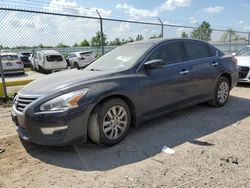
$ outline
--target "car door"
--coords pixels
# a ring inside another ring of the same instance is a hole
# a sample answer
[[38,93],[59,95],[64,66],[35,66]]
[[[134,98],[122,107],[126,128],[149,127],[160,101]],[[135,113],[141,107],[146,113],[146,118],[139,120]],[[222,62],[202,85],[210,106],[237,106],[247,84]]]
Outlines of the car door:
[[219,63],[217,55],[217,49],[205,43],[200,41],[186,40],[185,42],[184,40],[184,45],[186,53],[187,62],[190,68],[190,75],[193,84],[191,85],[193,93],[197,100],[202,100],[210,97],[213,90],[214,85],[215,81],[219,74]]
[[191,83],[190,82],[189,69],[188,65],[185,61],[184,56],[184,49],[183,44],[180,40],[175,42],[167,42],[155,48],[150,55],[146,58],[145,63],[151,60],[157,59],[161,59],[165,61],[165,65],[160,68],[146,70],[142,65],[138,72],[138,76],[140,85],[141,95],[141,109],[142,115],[146,116],[151,115],[154,113],[161,113],[162,111],[171,109],[183,104],[187,100],[189,99],[191,93],[190,88]]

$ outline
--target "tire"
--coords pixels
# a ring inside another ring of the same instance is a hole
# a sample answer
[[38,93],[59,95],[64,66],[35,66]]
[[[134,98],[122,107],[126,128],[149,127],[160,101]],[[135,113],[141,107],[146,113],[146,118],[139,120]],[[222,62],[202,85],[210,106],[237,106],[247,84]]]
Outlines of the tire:
[[45,73],[45,70],[43,68],[43,66],[42,68],[39,64],[38,67],[38,72],[43,73]]
[[77,62],[74,63],[74,68],[80,69],[80,68]]
[[[93,111],[90,116],[88,126],[88,135],[91,140],[95,143],[99,145],[107,146],[111,146],[116,144],[123,140],[127,134],[131,124],[131,113],[129,107],[126,102],[118,98],[114,98],[97,106]],[[115,116],[115,113],[112,112],[116,112]],[[112,117],[113,119],[110,118]]]
[[224,106],[227,102],[229,98],[230,92],[230,85],[229,81],[226,77],[222,76],[217,81],[213,96],[213,99],[208,102],[209,104],[210,105],[214,107],[220,107]]

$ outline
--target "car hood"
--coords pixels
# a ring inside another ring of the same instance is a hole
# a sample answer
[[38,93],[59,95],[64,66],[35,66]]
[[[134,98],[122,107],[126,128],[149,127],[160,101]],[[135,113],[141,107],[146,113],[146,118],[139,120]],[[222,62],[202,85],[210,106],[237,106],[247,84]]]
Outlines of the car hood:
[[249,66],[250,68],[250,55],[249,57],[247,56],[243,57],[238,56],[234,57],[238,60],[238,65],[241,66]]
[[81,84],[83,84],[86,82],[93,80],[100,79],[104,77],[108,77],[113,72],[101,71],[91,71],[79,70],[73,69],[75,70],[68,70],[60,72],[45,76],[30,83],[23,88],[20,92],[26,94],[47,94],[56,91],[61,91],[67,88]]

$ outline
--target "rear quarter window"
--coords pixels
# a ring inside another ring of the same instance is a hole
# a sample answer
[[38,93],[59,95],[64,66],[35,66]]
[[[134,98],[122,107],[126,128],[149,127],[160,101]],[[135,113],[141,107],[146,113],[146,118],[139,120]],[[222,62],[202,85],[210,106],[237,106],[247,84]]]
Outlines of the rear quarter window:
[[211,46],[207,44],[202,42],[192,41],[184,41],[184,44],[186,52],[187,60],[203,59],[204,58],[216,56],[216,49]]
[[47,56],[46,57],[46,58],[48,62],[57,61],[63,61],[63,60],[62,56],[58,55],[49,55]]

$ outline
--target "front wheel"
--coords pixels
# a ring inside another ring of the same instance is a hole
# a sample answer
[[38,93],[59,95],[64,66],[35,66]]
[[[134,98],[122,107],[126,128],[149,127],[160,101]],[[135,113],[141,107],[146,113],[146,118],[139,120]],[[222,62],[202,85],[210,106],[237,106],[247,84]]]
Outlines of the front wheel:
[[225,77],[220,77],[217,82],[216,85],[213,98],[210,102],[209,100],[209,104],[216,107],[220,107],[224,106],[227,102],[229,98],[230,90],[230,85],[229,80]]
[[88,135],[92,141],[100,145],[111,146],[120,142],[126,135],[129,129],[131,122],[131,115],[129,107],[123,100],[119,99],[112,99],[96,107],[94,111],[90,116],[90,118],[88,128]]

